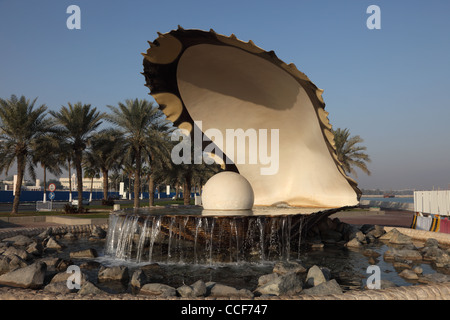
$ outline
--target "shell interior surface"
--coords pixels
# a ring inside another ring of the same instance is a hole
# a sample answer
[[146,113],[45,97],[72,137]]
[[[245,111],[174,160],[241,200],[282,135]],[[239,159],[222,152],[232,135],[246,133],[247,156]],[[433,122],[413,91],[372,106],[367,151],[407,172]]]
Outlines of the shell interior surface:
[[177,127],[187,129],[193,136],[196,128],[201,130],[204,151],[211,151],[225,162],[227,170],[238,172],[248,180],[253,188],[255,206],[268,206],[281,203],[306,208],[335,208],[358,205],[361,193],[355,182],[345,174],[337,157],[334,145],[334,139],[322,95],[323,90],[318,88],[292,64],[288,65],[277,58],[273,51],[268,52],[256,46],[251,42],[242,42],[233,35],[229,37],[212,32],[179,29],[158,36],[144,55],[144,75],[151,94],[167,117]]

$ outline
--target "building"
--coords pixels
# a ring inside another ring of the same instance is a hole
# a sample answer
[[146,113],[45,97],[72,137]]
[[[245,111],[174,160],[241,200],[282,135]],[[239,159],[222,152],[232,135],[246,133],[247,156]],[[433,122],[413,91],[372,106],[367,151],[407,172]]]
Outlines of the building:
[[[92,183],[92,187],[94,190],[97,189],[103,189],[103,178],[95,178],[94,177],[93,182],[91,178],[83,178],[83,190],[88,191],[90,191],[91,187],[91,183]],[[60,178],[59,181],[63,187],[63,188],[68,190],[69,188],[69,178],[67,177],[65,178]],[[75,174],[73,174],[71,178],[71,183],[72,191],[76,191],[77,189],[77,179]]]

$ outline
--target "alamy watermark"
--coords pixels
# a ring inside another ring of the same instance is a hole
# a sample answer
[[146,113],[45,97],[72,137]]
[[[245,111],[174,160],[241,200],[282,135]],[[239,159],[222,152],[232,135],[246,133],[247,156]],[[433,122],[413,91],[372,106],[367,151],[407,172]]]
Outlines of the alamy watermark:
[[366,284],[367,288],[370,289],[380,289],[381,287],[381,271],[379,266],[374,265],[370,265],[366,270],[366,273],[371,274],[367,279]]
[[81,10],[79,6],[75,5],[71,5],[67,7],[66,12],[68,14],[72,14],[67,18],[66,22],[66,25],[69,30],[77,29],[81,29]]
[[68,289],[72,290],[75,289],[79,290],[81,287],[81,271],[79,266],[75,265],[71,265],[67,267],[66,273],[72,274],[67,278],[66,284]]
[[[260,170],[260,175],[273,175],[277,173],[279,169],[279,129],[259,129],[250,128],[244,131],[242,128],[234,129],[226,129],[224,134],[220,129],[212,128],[202,131],[202,121],[194,121],[194,127],[193,142],[189,131],[185,129],[175,129],[171,136],[171,141],[180,141],[174,147],[171,152],[171,159],[174,164],[212,164],[216,161],[208,155],[214,154],[216,158],[223,159],[224,154],[226,155],[225,164],[244,164],[261,165]],[[202,150],[203,141],[213,141]],[[270,134],[270,143],[269,140],[269,132]]]

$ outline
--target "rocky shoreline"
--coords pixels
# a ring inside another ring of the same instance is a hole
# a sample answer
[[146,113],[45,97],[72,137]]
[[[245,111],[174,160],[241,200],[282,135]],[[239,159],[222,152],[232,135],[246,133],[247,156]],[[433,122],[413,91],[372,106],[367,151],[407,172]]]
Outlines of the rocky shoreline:
[[[435,239],[431,238],[419,244],[410,236],[395,229],[386,232],[384,227],[375,225],[355,226],[340,222],[338,218],[332,219],[327,218],[312,228],[307,235],[308,246],[319,251],[325,245],[340,245],[352,250],[357,250],[367,257],[369,265],[375,265],[380,258],[377,252],[366,248],[367,244],[380,240],[390,246],[382,258],[400,270],[399,276],[412,281],[416,281],[418,285],[399,287],[389,281],[381,280],[381,290],[371,290],[364,288],[344,292],[331,270],[316,264],[307,268],[298,261],[281,261],[275,264],[271,273],[259,276],[256,287],[252,290],[235,288],[221,283],[198,281],[175,287],[165,284],[162,277],[149,277],[149,274],[157,275],[161,271],[159,264],[152,264],[131,272],[124,266],[106,267],[88,259],[96,257],[95,249],[79,250],[70,253],[70,259],[61,259],[54,254],[62,249],[61,239],[69,240],[82,236],[95,240],[105,239],[106,235],[107,225],[96,226],[92,225],[78,226],[52,227],[44,230],[38,228],[5,232],[0,232],[0,299],[82,300],[87,299],[109,300],[172,299],[250,299],[257,300],[298,299],[302,300],[319,299],[450,299],[450,249]],[[69,288],[67,283],[72,274],[66,270],[72,263],[71,259],[86,259],[85,263],[79,265],[81,272],[80,288]],[[132,288],[132,293],[111,294],[104,291],[95,283],[112,282],[128,285]],[[419,263],[425,262],[432,264],[439,272],[424,275]],[[98,268],[96,279],[90,279],[85,270]]]

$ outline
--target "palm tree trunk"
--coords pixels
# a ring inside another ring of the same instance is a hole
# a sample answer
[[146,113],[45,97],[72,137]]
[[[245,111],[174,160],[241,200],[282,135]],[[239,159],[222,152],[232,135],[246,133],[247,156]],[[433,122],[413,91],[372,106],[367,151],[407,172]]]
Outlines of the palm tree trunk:
[[17,183],[16,183],[14,196],[13,205],[12,209],[11,214],[18,214],[18,206],[19,208],[21,190],[23,177],[24,177],[25,165],[25,160],[24,155],[20,154],[17,157]]
[[71,175],[71,162],[69,158],[68,161],[68,167],[69,183],[69,201],[72,201],[72,187],[71,178],[72,180]]
[[189,176],[185,176],[184,180],[183,191],[184,205],[189,205],[190,203],[190,193],[191,185],[190,178]]
[[78,201],[78,212],[82,212],[83,210],[83,206],[82,202],[83,198],[83,185],[82,164],[82,156],[81,151],[77,151],[75,154],[75,165],[77,177],[77,181]]
[[149,175],[149,207],[155,206],[154,205],[154,196],[155,186],[154,179],[152,175]]
[[139,146],[136,151],[136,168],[135,173],[134,192],[135,196],[134,197],[134,208],[139,208],[140,204],[139,194],[140,190],[140,184],[141,164],[141,149]]
[[108,200],[108,191],[109,187],[108,180],[108,170],[104,169],[102,169],[103,181],[103,198],[104,200]]
[[47,188],[46,179],[46,166],[44,165],[42,165],[43,169],[43,178],[44,182],[43,193],[43,201],[45,204],[46,200],[46,186]]

